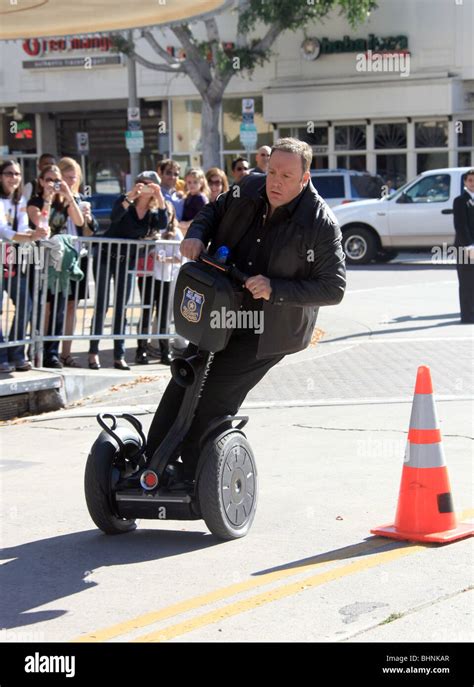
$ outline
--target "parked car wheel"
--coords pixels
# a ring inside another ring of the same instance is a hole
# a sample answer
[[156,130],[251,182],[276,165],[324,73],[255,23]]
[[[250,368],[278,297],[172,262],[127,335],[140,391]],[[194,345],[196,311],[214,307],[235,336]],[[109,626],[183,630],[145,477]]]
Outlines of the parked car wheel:
[[346,255],[346,260],[348,264],[366,264],[376,258],[378,250],[377,240],[373,233],[367,228],[359,226],[354,226],[342,232],[344,233],[342,241],[343,249]]

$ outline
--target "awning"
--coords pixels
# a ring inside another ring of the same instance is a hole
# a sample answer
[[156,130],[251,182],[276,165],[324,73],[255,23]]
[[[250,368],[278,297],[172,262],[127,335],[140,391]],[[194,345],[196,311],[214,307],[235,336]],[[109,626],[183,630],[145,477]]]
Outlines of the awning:
[[203,14],[213,12],[226,4],[226,0],[15,0],[0,0],[0,40],[11,40],[31,38],[65,36],[101,32],[105,32],[163,24],[188,20]]

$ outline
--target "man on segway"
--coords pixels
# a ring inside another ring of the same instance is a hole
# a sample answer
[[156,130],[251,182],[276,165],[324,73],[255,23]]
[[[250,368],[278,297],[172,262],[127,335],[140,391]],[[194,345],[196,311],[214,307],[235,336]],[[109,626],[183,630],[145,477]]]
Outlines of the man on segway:
[[[223,245],[230,249],[229,262],[248,275],[240,311],[248,317],[235,317],[233,321],[238,323],[224,349],[216,353],[191,426],[181,447],[182,480],[193,481],[199,457],[199,439],[214,418],[237,413],[249,391],[287,354],[302,350],[308,346],[315,326],[319,306],[338,304],[343,298],[345,287],[345,265],[341,242],[341,233],[334,215],[312,185],[310,178],[312,151],[308,144],[293,138],[279,139],[272,148],[267,176],[251,175],[203,208],[194,220],[180,248],[182,255],[195,261],[205,249],[212,255]],[[179,411],[185,390],[172,379],[164,393],[151,425],[147,440],[146,455],[150,458],[163,440]],[[221,326],[229,326],[223,316]]]

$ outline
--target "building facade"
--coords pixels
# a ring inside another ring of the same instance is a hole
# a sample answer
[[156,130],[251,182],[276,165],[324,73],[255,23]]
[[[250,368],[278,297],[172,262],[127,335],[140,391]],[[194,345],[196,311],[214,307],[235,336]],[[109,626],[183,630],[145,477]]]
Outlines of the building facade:
[[[397,186],[424,170],[443,166],[474,165],[474,49],[471,35],[474,22],[474,0],[379,0],[379,7],[355,30],[335,12],[324,22],[294,33],[284,32],[273,46],[273,57],[263,68],[257,67],[251,77],[236,74],[226,92],[221,114],[221,166],[229,170],[231,158],[246,152],[239,139],[243,98],[255,98],[256,148],[280,136],[293,135],[308,141],[314,150],[314,168],[349,168],[377,173]],[[107,35],[8,42],[0,45],[0,69],[1,101],[0,156],[18,156],[28,175],[33,176],[36,156],[44,151],[81,158],[92,190],[116,190],[123,186],[129,163],[125,139],[127,127],[128,81],[126,59],[112,51]],[[144,142],[140,163],[142,168],[153,168],[164,156],[171,156],[187,166],[200,165],[200,99],[190,79],[181,75],[164,73],[137,66],[137,86]],[[235,17],[228,12],[217,18],[222,40],[230,43],[235,37]],[[158,43],[178,55],[180,48],[170,31],[155,29]],[[152,61],[160,61],[144,41],[138,43],[139,52]],[[81,148],[77,140],[77,132],[87,133],[88,146]],[[204,40],[200,24],[191,27]]]

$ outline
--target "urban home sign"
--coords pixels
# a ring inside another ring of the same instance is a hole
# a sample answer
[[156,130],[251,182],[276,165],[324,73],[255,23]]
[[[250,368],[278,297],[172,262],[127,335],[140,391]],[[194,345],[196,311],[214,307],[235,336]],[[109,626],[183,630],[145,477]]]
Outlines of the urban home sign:
[[301,45],[301,52],[303,57],[308,60],[316,60],[320,55],[337,54],[352,52],[365,52],[369,50],[373,52],[406,52],[408,48],[408,37],[403,35],[384,37],[378,37],[374,34],[369,34],[368,39],[351,39],[348,35],[344,35],[342,40],[330,40],[325,37],[321,41],[317,38],[313,37],[306,38]]

